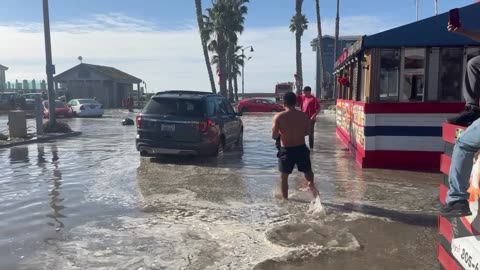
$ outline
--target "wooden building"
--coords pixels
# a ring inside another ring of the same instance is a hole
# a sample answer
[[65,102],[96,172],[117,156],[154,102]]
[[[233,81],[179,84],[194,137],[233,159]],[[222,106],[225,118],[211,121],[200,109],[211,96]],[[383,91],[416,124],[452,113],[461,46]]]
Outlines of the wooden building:
[[112,67],[96,65],[82,63],[54,77],[54,82],[55,90],[65,92],[70,99],[79,98],[95,98],[107,108],[117,108],[121,107],[122,99],[127,97],[133,94],[134,84],[136,89],[140,89],[140,84],[142,80],[138,78]]

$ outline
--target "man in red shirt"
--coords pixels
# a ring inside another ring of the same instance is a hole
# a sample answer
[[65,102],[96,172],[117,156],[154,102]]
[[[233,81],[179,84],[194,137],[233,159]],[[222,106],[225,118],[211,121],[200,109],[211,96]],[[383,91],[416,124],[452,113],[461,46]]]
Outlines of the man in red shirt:
[[303,90],[303,95],[297,95],[297,102],[300,107],[302,112],[306,113],[310,120],[310,124],[309,145],[310,149],[313,149],[314,139],[314,128],[316,121],[317,116],[320,111],[321,107],[316,97],[311,94],[312,88],[306,85]]

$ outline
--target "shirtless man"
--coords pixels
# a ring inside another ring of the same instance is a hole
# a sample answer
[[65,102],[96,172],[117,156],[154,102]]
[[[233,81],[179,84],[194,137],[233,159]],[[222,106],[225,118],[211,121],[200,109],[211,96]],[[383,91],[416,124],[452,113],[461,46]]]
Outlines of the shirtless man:
[[296,110],[295,107],[297,100],[296,95],[292,92],[288,92],[283,96],[284,106],[286,110],[275,115],[273,119],[272,134],[272,138],[276,140],[280,139],[280,147],[277,156],[279,159],[279,170],[281,173],[281,189],[283,198],[288,200],[288,179],[296,164],[299,171],[303,172],[308,183],[308,186],[314,197],[318,197],[319,193],[314,184],[314,175],[311,167],[310,152],[305,143],[305,137],[310,134],[310,122],[305,113]]

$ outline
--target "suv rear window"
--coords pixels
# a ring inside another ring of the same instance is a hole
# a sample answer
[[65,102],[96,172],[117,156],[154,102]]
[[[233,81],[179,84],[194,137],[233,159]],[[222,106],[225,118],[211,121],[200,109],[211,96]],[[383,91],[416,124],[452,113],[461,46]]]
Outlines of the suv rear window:
[[201,116],[204,114],[203,103],[199,100],[178,99],[170,98],[154,98],[149,101],[144,110],[145,113],[150,114],[162,115],[177,116]]

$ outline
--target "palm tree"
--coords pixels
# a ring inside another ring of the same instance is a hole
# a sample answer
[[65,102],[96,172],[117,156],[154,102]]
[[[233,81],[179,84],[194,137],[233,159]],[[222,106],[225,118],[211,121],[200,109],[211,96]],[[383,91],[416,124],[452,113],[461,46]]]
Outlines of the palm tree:
[[[234,52],[235,50],[234,58],[233,56],[233,61],[230,62],[229,67],[231,71],[231,75],[230,78],[232,79],[233,83],[233,94],[229,95],[230,96],[234,97],[237,102],[238,100],[238,78],[241,74],[241,68],[244,64],[244,58],[245,56],[238,52],[240,51],[242,47],[240,46],[236,46]],[[218,66],[217,67],[217,72],[219,72],[218,68],[219,66],[219,59],[218,55],[214,55],[211,60],[211,64]],[[229,84],[231,83],[230,81]]]
[[209,59],[209,55],[208,51],[207,42],[205,37],[204,22],[203,18],[201,0],[195,0],[196,9],[197,21],[199,29],[201,40],[206,66],[208,73],[211,86],[212,93],[216,93],[216,89],[215,82]]
[[290,27],[289,27],[291,32],[295,33],[296,39],[296,71],[298,83],[297,93],[299,93],[303,87],[303,78],[302,65],[301,42],[301,38],[303,35],[304,31],[308,29],[308,20],[305,15],[302,14],[302,8],[303,0],[296,0],[296,14],[292,17]]
[[323,54],[322,39],[321,17],[320,14],[320,0],[315,0],[316,2],[316,9],[317,29],[318,33],[317,37],[316,58],[317,56],[316,85],[316,94],[317,98],[321,98],[323,93],[324,96],[325,94],[324,83],[324,72],[323,57],[322,52]]
[[208,45],[209,50],[216,52],[216,56],[218,57],[218,66],[217,68],[222,75],[220,78],[220,93],[225,96],[227,96],[227,80],[229,83],[229,97],[230,101],[233,101],[233,87],[232,82],[233,78],[231,65],[238,39],[238,34],[242,33],[244,29],[243,25],[245,20],[245,14],[249,11],[245,5],[250,0],[213,0],[213,7],[207,10],[207,16],[205,16],[205,36],[210,43]]

